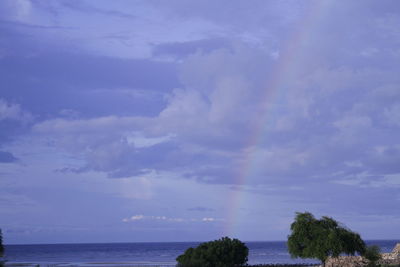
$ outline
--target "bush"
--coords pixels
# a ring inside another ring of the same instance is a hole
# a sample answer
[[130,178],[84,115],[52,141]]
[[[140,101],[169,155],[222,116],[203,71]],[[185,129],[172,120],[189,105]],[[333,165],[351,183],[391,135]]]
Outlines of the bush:
[[248,257],[248,249],[246,245],[237,239],[231,239],[227,237],[220,238],[221,239],[200,244],[197,248],[190,248],[186,250],[183,254],[177,257],[178,267],[227,267],[240,266],[247,263]]
[[380,259],[381,259],[380,248],[379,246],[373,245],[374,246],[369,246],[367,247],[365,252],[363,256],[368,260],[370,261],[369,266],[376,266],[376,262]]

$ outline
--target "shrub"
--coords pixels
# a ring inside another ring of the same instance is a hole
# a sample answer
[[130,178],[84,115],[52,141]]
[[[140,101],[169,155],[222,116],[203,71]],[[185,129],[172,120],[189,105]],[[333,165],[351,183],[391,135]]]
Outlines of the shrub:
[[183,254],[177,257],[178,267],[227,267],[240,266],[247,263],[248,257],[248,249],[246,245],[237,239],[231,239],[227,237],[220,238],[221,239],[200,244],[197,248],[190,248],[186,250]]
[[365,252],[363,255],[368,261],[369,259],[369,266],[376,266],[376,262],[380,259],[381,259],[380,248],[379,246],[373,245],[374,246],[369,246],[367,247]]

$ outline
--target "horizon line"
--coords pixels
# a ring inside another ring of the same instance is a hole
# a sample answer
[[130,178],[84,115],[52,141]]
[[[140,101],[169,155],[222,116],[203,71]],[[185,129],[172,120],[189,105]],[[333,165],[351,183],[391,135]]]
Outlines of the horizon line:
[[[17,243],[5,244],[3,243],[4,246],[23,245],[81,245],[102,244],[123,244],[144,243],[200,243],[212,241],[218,239],[212,239],[214,240],[198,241],[144,241],[122,241],[100,242],[70,242],[62,243],[58,242],[54,243]],[[287,240],[242,240],[238,239],[242,242],[246,243],[250,243],[271,242],[287,242]],[[400,243],[400,238],[394,239],[366,239],[363,241],[399,241]]]

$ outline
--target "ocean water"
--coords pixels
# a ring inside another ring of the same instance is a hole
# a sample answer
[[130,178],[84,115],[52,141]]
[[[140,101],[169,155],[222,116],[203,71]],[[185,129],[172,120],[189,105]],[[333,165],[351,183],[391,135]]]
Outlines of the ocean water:
[[[161,242],[159,243],[119,243],[97,244],[54,244],[32,245],[6,245],[6,259],[9,263],[24,262],[28,262],[44,264],[57,263],[115,263],[152,264],[174,264],[177,256],[181,254],[189,247],[195,247],[200,243],[196,242]],[[318,263],[318,261],[312,260],[291,259],[287,251],[286,243],[282,241],[274,242],[245,242],[249,249],[249,264],[274,263]],[[367,241],[367,244],[380,245],[382,252],[390,252],[399,240],[381,240],[377,241]]]

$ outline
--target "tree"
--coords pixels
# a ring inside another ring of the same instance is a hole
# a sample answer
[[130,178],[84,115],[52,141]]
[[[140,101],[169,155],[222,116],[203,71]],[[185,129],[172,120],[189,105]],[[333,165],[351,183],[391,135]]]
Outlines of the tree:
[[367,247],[365,252],[363,256],[369,261],[368,267],[369,266],[376,266],[376,262],[380,259],[381,259],[380,248],[379,246],[373,245],[374,246],[369,246]]
[[3,257],[4,253],[4,248],[2,240],[2,232],[0,228],[0,257]]
[[0,228],[0,267],[4,266],[4,262],[5,262],[2,258],[4,255],[4,248],[2,240],[2,232]]
[[295,221],[291,225],[291,233],[288,237],[288,250],[292,257],[309,258],[315,258],[320,260],[325,266],[325,261],[329,256],[336,257],[343,253],[353,255],[357,252],[361,254],[365,254],[366,247],[364,242],[361,238],[360,235],[346,228],[333,219],[325,216],[318,220],[309,212],[305,212],[303,213],[296,213]]
[[248,257],[248,249],[246,245],[237,239],[231,239],[227,237],[220,238],[221,239],[200,244],[197,248],[190,248],[186,250],[183,254],[177,257],[178,267],[227,267],[240,266],[247,263]]

